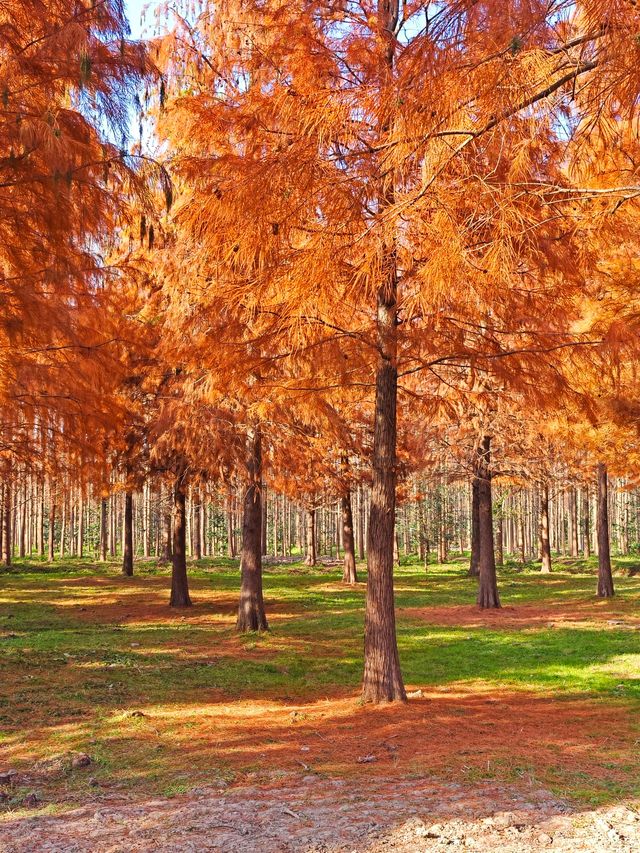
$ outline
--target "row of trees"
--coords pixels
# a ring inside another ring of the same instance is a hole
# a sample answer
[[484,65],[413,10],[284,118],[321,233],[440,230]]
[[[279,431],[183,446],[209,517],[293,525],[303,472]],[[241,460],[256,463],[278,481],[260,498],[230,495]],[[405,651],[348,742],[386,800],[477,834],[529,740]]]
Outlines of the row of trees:
[[[166,489],[148,483],[132,497],[132,513],[127,513],[127,493],[113,489],[108,497],[98,499],[80,489],[54,488],[28,479],[13,486],[5,481],[0,490],[0,528],[2,558],[6,566],[16,557],[46,556],[50,560],[87,556],[104,560],[123,556],[130,526],[134,557],[172,559],[172,504]],[[493,528],[497,566],[503,564],[506,554],[519,563],[542,560],[544,529],[548,533],[549,551],[573,559],[599,553],[596,532],[597,496],[594,488],[554,483],[535,489],[497,481],[493,491]],[[473,487],[467,483],[442,481],[427,488],[425,481],[413,481],[408,500],[399,507],[396,520],[395,557],[414,555],[426,566],[432,562],[446,563],[450,555],[469,552],[478,557],[473,547]],[[343,503],[327,501],[307,510],[281,494],[271,493],[263,483],[262,555],[285,559],[302,559],[312,566],[322,557],[345,562],[345,580],[352,583],[356,577],[348,571],[351,561],[349,534],[344,532]],[[191,490],[186,499],[186,556],[196,559],[211,556],[237,557],[242,530],[241,486],[221,495]],[[616,553],[626,556],[640,547],[640,492],[616,480],[609,492],[610,533]],[[369,487],[360,483],[352,499],[353,560],[365,560]],[[549,507],[544,513],[545,495]]]
[[[158,494],[155,542],[173,557],[171,605],[188,607],[187,526],[203,542],[203,496],[235,489],[241,509],[241,572],[238,630],[267,628],[262,591],[264,489],[302,508],[307,546],[314,540],[313,511],[339,502],[344,551],[366,536],[367,586],[363,697],[374,702],[405,699],[395,633],[392,567],[405,514],[429,507],[417,539],[445,555],[453,526],[460,539],[468,513],[480,607],[498,607],[495,536],[535,553],[539,517],[543,566],[548,567],[547,532],[564,537],[553,485],[565,476],[598,498],[599,595],[613,594],[608,552],[606,468],[633,484],[638,469],[637,292],[638,143],[636,129],[640,76],[637,39],[640,11],[625,0],[405,2],[397,0],[239,0],[174,3],[158,21],[164,34],[145,44],[131,42],[120,2],[12,1],[0,11],[0,262],[5,310],[0,321],[0,452],[6,547],[21,498],[29,489],[39,549],[47,526],[54,552],[64,516],[65,542],[76,549],[90,494],[100,501],[101,551],[115,545],[114,481],[121,485],[124,569],[133,571],[135,494]],[[526,488],[524,526],[503,513],[498,492],[510,485],[510,503]],[[125,138],[134,102],[140,114],[140,139],[131,147]],[[471,478],[472,503],[453,499]],[[581,498],[562,511],[576,529],[574,505],[590,505]],[[556,510],[546,522],[549,493]]]

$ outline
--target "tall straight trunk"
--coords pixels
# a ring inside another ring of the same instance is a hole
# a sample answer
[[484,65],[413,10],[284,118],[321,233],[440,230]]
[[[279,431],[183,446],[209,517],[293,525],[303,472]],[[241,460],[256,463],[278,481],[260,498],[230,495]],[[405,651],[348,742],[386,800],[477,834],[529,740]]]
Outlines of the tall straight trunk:
[[233,504],[233,498],[230,488],[227,494],[227,555],[230,559],[236,557],[234,521]]
[[27,492],[26,481],[22,488],[22,495],[20,509],[19,543],[19,556],[23,559],[25,555],[26,545],[27,513]]
[[38,520],[37,522],[38,526],[37,536],[38,544],[38,552],[39,556],[43,557],[45,553],[44,526],[45,506],[45,487],[44,482],[40,482]]
[[[255,427],[248,438],[246,467],[247,471],[247,482],[243,506],[242,549],[241,560],[241,586],[236,629],[241,632],[269,630],[264,607],[262,575],[262,496],[261,492],[262,466],[261,432],[259,427]],[[274,539],[276,534],[274,525]]]
[[3,549],[2,558],[5,565],[10,567],[12,560],[12,528],[13,530],[12,519],[11,488],[9,482],[4,483],[3,495],[4,499],[3,504]]
[[100,559],[102,562],[106,562],[107,558],[107,499],[103,497],[100,504]]
[[84,547],[84,497],[81,489],[80,491],[78,500],[77,519],[77,545],[76,552],[78,557],[82,558]]
[[490,464],[491,436],[484,436],[478,451],[479,511],[479,528],[480,548],[478,605],[483,608],[499,608],[500,604],[497,586],[493,533],[492,502],[491,477]]
[[551,572],[551,553],[549,533],[549,489],[548,482],[544,481],[541,488],[540,495],[540,535],[541,557],[541,572],[546,573]]
[[56,508],[54,490],[50,485],[49,494],[49,525],[48,548],[48,561],[53,563],[55,555],[54,551],[55,547],[55,528]]
[[[63,497],[62,506],[60,530],[59,553],[59,558],[63,559],[65,555],[66,532],[67,514],[67,507],[68,503],[67,499]],[[71,556],[74,556],[73,547],[73,513],[71,514],[70,527],[71,532],[70,539],[70,548]]]
[[172,559],[173,554],[172,543],[172,524],[171,509],[169,504],[169,500],[165,492],[164,486],[161,486],[160,502],[161,512],[161,546],[159,558],[159,563],[169,563]]
[[[377,703],[385,701],[407,701],[401,672],[396,634],[393,571],[393,562],[396,497],[397,408],[398,282],[396,244],[393,238],[383,236],[380,257],[380,284],[377,295],[377,338],[376,393],[373,435],[372,477],[367,544],[368,572],[365,617],[363,700]],[[399,0],[378,0],[377,17],[380,34],[380,81],[385,87],[393,76],[396,38],[395,31],[399,17]],[[394,173],[389,172],[379,178],[378,199],[381,213],[395,203]],[[380,139],[386,139],[390,129],[387,118],[383,117],[380,127]]]
[[504,519],[501,511],[497,519],[496,536],[496,566],[504,566]]
[[133,496],[131,491],[125,491],[125,502],[123,524],[123,558],[122,573],[127,576],[133,576]]
[[579,556],[578,535],[577,495],[575,487],[571,486],[569,490],[568,499],[569,520],[570,538],[570,555],[575,558]]
[[480,552],[480,533],[479,510],[479,481],[477,460],[474,460],[474,475],[472,480],[471,503],[471,553],[469,571],[469,575],[476,577],[479,575]]
[[268,529],[267,506],[267,495],[266,486],[263,482],[262,487],[262,507],[261,530],[261,547],[262,555],[266,555],[268,551],[268,543],[267,539]]
[[614,587],[611,569],[610,552],[608,506],[608,478],[606,464],[599,462],[597,468],[598,485],[597,492],[597,528],[598,550],[598,574],[597,597],[610,597],[614,595]]
[[591,557],[591,536],[590,513],[590,503],[589,488],[586,484],[582,489],[581,496],[582,521],[583,537],[583,555],[586,560]]
[[362,484],[359,484],[358,489],[358,555],[360,560],[364,560],[365,556],[365,529],[364,494],[364,490]]
[[309,566],[315,566],[317,561],[316,538],[316,513],[315,509],[311,508],[305,510],[306,528],[306,555],[305,564]]
[[194,551],[194,555],[197,560],[202,559],[202,521],[201,517],[202,509],[202,501],[200,488],[195,491],[195,502],[193,507],[194,513],[193,531]]
[[186,563],[186,488],[183,474],[178,474],[175,481],[173,494],[174,506],[173,538],[172,576],[170,602],[171,607],[188,607],[192,605],[189,593]]
[[341,498],[342,537],[344,552],[344,559],[343,582],[353,584],[357,582],[357,573],[356,566],[351,494],[350,489],[346,489]]
[[519,498],[518,519],[518,545],[520,553],[520,561],[523,566],[526,562],[526,541],[525,536],[524,513],[525,512],[524,491],[520,490]]
[[150,555],[151,526],[150,511],[150,484],[146,480],[143,485],[141,513],[142,529],[142,540],[143,556],[147,559]]

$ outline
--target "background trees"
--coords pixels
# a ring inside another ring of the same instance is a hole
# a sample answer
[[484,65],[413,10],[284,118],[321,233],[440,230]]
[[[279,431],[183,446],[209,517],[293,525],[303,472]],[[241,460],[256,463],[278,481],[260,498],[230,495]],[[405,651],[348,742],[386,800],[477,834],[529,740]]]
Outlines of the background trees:
[[[131,574],[136,549],[173,559],[171,604],[190,606],[186,560],[220,548],[242,555],[238,629],[266,629],[261,570],[264,552],[345,555],[344,581],[356,583],[354,551],[368,559],[363,696],[373,702],[405,699],[393,618],[393,565],[402,552],[446,560],[449,550],[470,550],[480,607],[499,607],[496,567],[508,552],[552,570],[552,551],[592,549],[598,466],[600,595],[614,593],[607,556],[605,467],[616,477],[635,478],[637,433],[637,47],[627,35],[637,10],[611,3],[346,3],[191,3],[166,14],[167,35],[147,46],[131,43],[119,4],[8,4],[0,31],[0,260],[6,309],[0,324],[1,459],[4,560],[27,551],[27,530],[41,553],[90,548],[115,554],[122,533],[124,572]],[[130,121],[134,88],[148,85],[140,120],[171,175],[158,167],[139,141],[131,155],[122,136]],[[628,549],[631,523],[627,498],[623,502],[620,545]],[[84,534],[92,512],[100,533]],[[619,465],[622,442],[633,448]]]

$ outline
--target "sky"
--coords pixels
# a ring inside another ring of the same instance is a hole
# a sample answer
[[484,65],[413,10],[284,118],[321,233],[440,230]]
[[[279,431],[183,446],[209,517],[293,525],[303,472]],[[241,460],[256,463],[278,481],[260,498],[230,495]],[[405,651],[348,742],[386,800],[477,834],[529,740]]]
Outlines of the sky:
[[[159,6],[160,0],[125,0],[125,5],[134,38],[140,37],[143,33],[143,29],[152,26],[153,20],[153,8]],[[147,23],[143,25],[141,22],[141,16],[145,8],[147,11]]]

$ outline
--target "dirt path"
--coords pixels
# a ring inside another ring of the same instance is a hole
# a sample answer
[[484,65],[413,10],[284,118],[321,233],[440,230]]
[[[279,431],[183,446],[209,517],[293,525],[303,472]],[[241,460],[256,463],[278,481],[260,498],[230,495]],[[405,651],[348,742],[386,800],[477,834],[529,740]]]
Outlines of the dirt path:
[[0,823],[0,852],[5,853],[135,853],[199,853],[203,851],[258,851],[264,853],[405,853],[450,849],[512,853],[543,850],[560,851],[640,851],[640,814],[633,805],[618,805],[595,811],[577,811],[543,790],[533,788],[509,789],[492,785],[465,786],[421,780],[343,781],[308,776],[294,786],[232,788],[225,791],[201,788],[188,796],[131,803],[100,800],[59,817],[34,816]]

